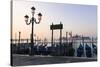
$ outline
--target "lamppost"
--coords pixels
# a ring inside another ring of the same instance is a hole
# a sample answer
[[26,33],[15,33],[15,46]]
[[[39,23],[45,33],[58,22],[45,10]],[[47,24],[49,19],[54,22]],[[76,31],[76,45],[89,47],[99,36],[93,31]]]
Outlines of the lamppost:
[[37,24],[39,24],[41,20],[42,16],[42,14],[40,13],[38,13],[38,22],[37,22],[35,17],[34,19],[35,9],[36,11],[35,7],[33,7],[31,8],[32,12],[32,18],[31,18],[29,23],[28,24],[29,16],[27,15],[23,16],[25,17],[25,21],[27,25],[30,25],[32,22],[32,26],[31,29],[32,27],[31,32],[31,51],[30,49],[31,54],[29,55],[33,55],[34,53],[32,49],[33,49],[34,43],[34,36],[33,38],[34,30],[34,22]]

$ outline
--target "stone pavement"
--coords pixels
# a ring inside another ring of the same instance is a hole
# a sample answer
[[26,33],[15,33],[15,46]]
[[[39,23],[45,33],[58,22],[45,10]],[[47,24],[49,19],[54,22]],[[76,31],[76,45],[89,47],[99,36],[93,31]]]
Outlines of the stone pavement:
[[97,58],[90,58],[80,57],[82,58],[78,57],[74,57],[60,56],[47,56],[37,55],[33,56],[23,55],[19,55],[15,54],[14,56],[13,54],[13,65],[16,66],[20,66],[33,65],[38,65],[49,64],[53,64],[66,63],[80,62],[86,62],[93,61],[97,61]]

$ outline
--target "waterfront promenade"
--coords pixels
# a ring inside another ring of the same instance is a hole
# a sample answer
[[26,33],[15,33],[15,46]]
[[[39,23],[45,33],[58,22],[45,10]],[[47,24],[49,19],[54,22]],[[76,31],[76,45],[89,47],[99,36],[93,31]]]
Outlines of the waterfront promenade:
[[63,63],[67,63],[80,62],[84,62],[97,61],[97,58],[93,58],[79,57],[75,57],[61,56],[51,56],[47,55],[49,56],[35,55],[33,56],[25,55],[13,54],[13,66],[19,66],[32,65],[37,65],[50,64],[56,64],[61,63],[59,64]]

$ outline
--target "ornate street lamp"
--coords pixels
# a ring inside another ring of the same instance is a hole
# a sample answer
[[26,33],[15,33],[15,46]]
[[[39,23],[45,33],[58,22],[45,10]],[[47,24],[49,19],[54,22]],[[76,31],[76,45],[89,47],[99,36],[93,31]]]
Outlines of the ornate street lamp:
[[34,48],[34,36],[33,38],[34,30],[34,22],[37,24],[39,24],[42,18],[42,14],[40,13],[38,13],[38,22],[37,22],[35,17],[34,19],[35,9],[36,11],[35,7],[33,7],[31,8],[32,12],[32,17],[29,22],[28,24],[29,16],[27,15],[23,16],[25,17],[25,21],[27,25],[30,25],[32,23],[31,36],[31,48],[30,52],[31,50],[31,55],[35,54],[34,53],[33,46]]

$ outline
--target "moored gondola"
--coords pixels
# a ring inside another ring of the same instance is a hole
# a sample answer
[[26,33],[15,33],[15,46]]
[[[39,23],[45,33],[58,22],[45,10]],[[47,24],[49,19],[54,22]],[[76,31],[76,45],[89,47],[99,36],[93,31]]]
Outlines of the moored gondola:
[[91,48],[87,43],[85,47],[86,52],[86,56],[89,57],[93,56],[92,55],[91,50]]
[[84,48],[82,44],[81,43],[77,50],[77,56],[80,57],[82,56],[84,52]]
[[97,55],[97,46],[94,44],[92,44],[93,52],[94,53]]

